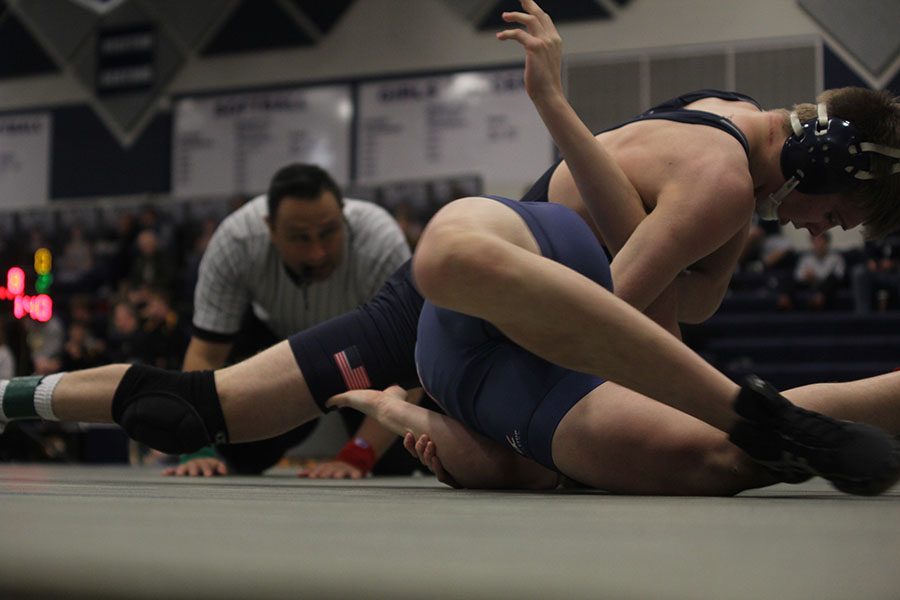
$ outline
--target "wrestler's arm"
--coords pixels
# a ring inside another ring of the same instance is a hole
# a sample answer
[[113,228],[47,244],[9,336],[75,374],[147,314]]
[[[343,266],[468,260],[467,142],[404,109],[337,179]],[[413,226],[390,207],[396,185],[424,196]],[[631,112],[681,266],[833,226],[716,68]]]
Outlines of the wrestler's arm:
[[[370,473],[396,441],[396,433],[382,426],[376,419],[367,415],[356,431],[351,434],[351,438],[334,458],[319,463],[313,466],[300,468],[297,473],[299,477],[320,478],[349,478],[356,479],[364,477]],[[422,388],[414,388],[407,392],[406,401],[416,405],[420,404],[424,394]],[[360,450],[360,444],[370,449],[371,457],[366,456],[367,452]]]
[[[705,279],[706,275],[701,271],[689,276],[681,275],[689,268],[733,241],[734,237],[745,229],[747,217],[752,209],[752,183],[746,174],[734,169],[706,169],[702,165],[695,169],[689,169],[660,193],[656,207],[638,226],[611,264],[616,295],[644,311],[667,292],[677,309],[669,312],[669,319],[682,317],[691,311],[696,315],[713,303],[716,307],[724,290],[720,278]],[[748,198],[746,206],[739,202],[721,202],[722,197]],[[676,282],[680,275],[684,279],[696,276],[695,282]],[[698,301],[699,296],[713,291],[714,297]],[[671,330],[672,322],[660,322]],[[673,289],[667,290],[675,282]]]
[[515,453],[511,449],[473,432],[455,419],[407,402],[403,390],[395,386],[384,391],[372,390],[353,390],[331,397],[328,406],[354,408],[375,419],[383,426],[398,435],[404,436],[409,432],[417,439],[425,434],[440,450],[440,464],[459,486],[467,488],[522,489],[544,489],[556,487],[557,480],[556,473]]
[[686,323],[700,323],[711,317],[718,309],[726,292],[736,264],[745,245],[748,232],[746,228],[736,233],[724,246],[713,255],[701,260],[679,275],[676,280],[677,295],[679,299],[678,306],[678,321]]
[[646,215],[639,195],[620,167],[578,116],[565,97],[561,82],[561,39],[550,17],[531,0],[522,0],[521,4],[525,12],[505,12],[502,16],[505,21],[525,25],[528,29],[511,29],[499,32],[496,37],[501,40],[515,40],[526,50],[525,87],[540,116],[564,158],[579,191],[609,250],[615,255]]

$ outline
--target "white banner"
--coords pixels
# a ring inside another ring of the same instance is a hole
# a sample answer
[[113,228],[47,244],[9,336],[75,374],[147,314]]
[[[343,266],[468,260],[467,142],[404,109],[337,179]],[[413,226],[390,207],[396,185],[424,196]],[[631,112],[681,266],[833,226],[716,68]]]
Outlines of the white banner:
[[48,204],[49,194],[49,160],[51,129],[52,120],[49,113],[34,113],[0,117],[0,209],[41,207]]
[[314,163],[328,171],[339,184],[346,184],[349,177],[349,153],[352,106],[349,86],[328,86],[324,87],[181,99],[176,104],[173,142],[172,189],[176,197],[262,193],[267,189],[272,176],[280,167],[293,162]]
[[553,158],[552,142],[524,89],[521,68],[506,70],[466,72],[451,75],[391,80],[363,84],[360,89],[358,132],[359,153],[358,180],[362,184],[474,173],[483,177],[487,191],[511,188],[521,192],[551,165]]

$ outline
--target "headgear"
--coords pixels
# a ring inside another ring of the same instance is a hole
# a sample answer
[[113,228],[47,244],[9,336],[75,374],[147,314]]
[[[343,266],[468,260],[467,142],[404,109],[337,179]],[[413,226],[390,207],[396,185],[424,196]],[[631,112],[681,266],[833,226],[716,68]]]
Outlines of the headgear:
[[793,134],[785,141],[780,158],[780,166],[786,181],[779,190],[760,203],[756,209],[761,219],[776,220],[778,208],[785,197],[795,189],[808,194],[827,194],[845,191],[861,180],[874,179],[871,163],[871,154],[878,154],[895,159],[890,174],[900,173],[900,149],[861,141],[862,135],[851,122],[837,118],[828,118],[825,105],[820,102],[817,106],[818,117],[801,123],[796,112],[791,112],[790,119]]

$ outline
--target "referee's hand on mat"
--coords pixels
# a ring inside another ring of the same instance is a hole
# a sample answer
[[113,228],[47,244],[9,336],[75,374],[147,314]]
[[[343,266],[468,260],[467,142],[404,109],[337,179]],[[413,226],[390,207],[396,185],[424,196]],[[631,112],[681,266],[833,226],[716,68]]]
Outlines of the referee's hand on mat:
[[166,468],[162,474],[168,476],[199,476],[210,477],[220,475],[228,475],[229,473],[226,463],[216,458],[207,457],[193,459],[176,466]]

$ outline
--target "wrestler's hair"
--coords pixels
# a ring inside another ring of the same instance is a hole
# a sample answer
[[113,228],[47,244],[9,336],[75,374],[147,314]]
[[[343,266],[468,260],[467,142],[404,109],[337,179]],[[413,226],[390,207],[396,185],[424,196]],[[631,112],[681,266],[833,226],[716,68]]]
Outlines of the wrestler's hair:
[[[816,101],[825,104],[828,116],[841,118],[853,124],[862,133],[863,141],[900,149],[900,98],[894,98],[889,92],[853,87],[825,90]],[[876,178],[871,180],[860,180],[849,192],[866,215],[863,233],[867,240],[881,238],[900,229],[900,173],[890,175],[894,161],[888,157],[872,153],[870,170]],[[795,104],[794,108],[801,122],[817,118],[817,109],[814,103]],[[785,130],[790,133],[789,113],[785,110]]]
[[270,218],[274,219],[281,201],[288,196],[303,199],[315,200],[326,192],[331,192],[337,200],[340,206],[343,206],[343,197],[339,187],[327,171],[315,165],[294,163],[283,167],[276,172],[271,181],[267,196],[268,211]]

